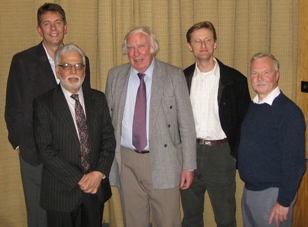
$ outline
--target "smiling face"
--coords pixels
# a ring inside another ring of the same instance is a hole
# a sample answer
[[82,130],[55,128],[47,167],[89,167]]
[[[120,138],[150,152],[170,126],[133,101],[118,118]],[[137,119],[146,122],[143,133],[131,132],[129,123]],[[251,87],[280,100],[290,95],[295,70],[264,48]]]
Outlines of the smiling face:
[[36,27],[37,30],[40,35],[43,39],[43,44],[44,42],[45,47],[53,46],[57,46],[58,47],[63,44],[64,35],[67,33],[67,25],[63,20],[61,15],[59,12],[55,12],[47,11],[47,12],[41,15],[41,21],[40,25]]
[[274,62],[270,57],[266,56],[265,57],[259,58],[254,60],[251,64],[251,71],[250,78],[252,86],[254,90],[258,95],[259,99],[260,102],[277,87],[280,74],[279,71],[275,70]]
[[217,44],[215,40],[214,41],[213,33],[210,29],[204,28],[194,30],[191,34],[190,42],[188,43],[187,44],[189,50],[193,53],[195,57],[198,61],[202,61],[211,59],[213,56],[215,48],[216,50]]
[[75,52],[66,52],[62,57],[59,65],[69,64],[72,66],[69,68],[62,67],[57,65],[56,70],[57,76],[60,80],[60,82],[65,89],[72,93],[77,93],[80,89],[84,80],[85,76],[85,66],[76,69],[75,65],[78,64],[84,65],[83,64],[82,56],[79,53]]
[[135,68],[138,72],[143,73],[147,70],[149,66],[150,66],[153,59],[153,55],[151,52],[151,48],[150,39],[146,34],[140,33],[133,33],[128,36],[127,41],[127,52],[129,60],[133,68]]

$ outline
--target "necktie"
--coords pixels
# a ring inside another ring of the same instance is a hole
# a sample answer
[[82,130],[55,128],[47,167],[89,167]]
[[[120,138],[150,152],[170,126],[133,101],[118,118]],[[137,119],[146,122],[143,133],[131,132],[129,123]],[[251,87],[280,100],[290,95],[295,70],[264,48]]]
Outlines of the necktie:
[[135,108],[133,120],[133,137],[132,142],[136,149],[140,152],[145,148],[147,144],[146,129],[146,88],[144,80],[145,74],[143,73],[138,73],[139,78],[140,80],[140,84],[137,92]]
[[89,159],[89,148],[88,135],[88,131],[87,127],[85,114],[83,109],[79,101],[79,99],[78,94],[74,94],[70,96],[75,100],[75,112],[76,122],[78,130],[80,143],[81,157],[81,163],[84,168],[84,172],[86,172],[88,171],[90,166]]

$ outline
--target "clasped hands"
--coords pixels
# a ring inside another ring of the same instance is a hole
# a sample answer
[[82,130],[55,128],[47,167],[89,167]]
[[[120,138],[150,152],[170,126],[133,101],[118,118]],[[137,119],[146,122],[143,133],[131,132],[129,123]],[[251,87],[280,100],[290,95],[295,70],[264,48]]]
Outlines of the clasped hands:
[[101,184],[101,180],[103,179],[104,175],[104,174],[98,171],[93,171],[85,175],[84,173],[84,175],[80,181],[79,180],[78,184],[80,188],[83,192],[88,193],[95,194],[100,186]]

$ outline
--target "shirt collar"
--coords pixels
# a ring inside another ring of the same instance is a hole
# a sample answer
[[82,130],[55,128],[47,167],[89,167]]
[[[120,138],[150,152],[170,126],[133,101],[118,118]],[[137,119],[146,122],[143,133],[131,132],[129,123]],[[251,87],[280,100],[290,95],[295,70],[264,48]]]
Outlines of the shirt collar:
[[[152,78],[154,67],[155,63],[155,59],[154,57],[150,65],[146,71],[144,72],[146,75],[145,79],[147,77]],[[131,67],[131,75],[133,76],[137,76],[138,72],[139,73],[135,68]]]
[[[66,98],[66,99],[71,98],[71,95],[74,94],[70,92],[63,87],[61,83],[60,85],[62,90]],[[75,93],[79,95],[80,96],[78,97],[83,99],[83,92],[82,87],[81,87],[78,93]]]
[[273,91],[266,96],[263,100],[259,102],[259,98],[257,94],[253,100],[254,103],[259,104],[268,103],[266,104],[272,105],[272,104],[274,100],[281,92],[278,86],[273,90]]
[[201,75],[207,75],[212,74],[216,76],[216,77],[220,77],[220,71],[218,63],[216,59],[217,58],[213,58],[214,62],[215,60],[215,65],[213,69],[210,71],[205,73],[201,72],[199,68],[198,69],[197,61],[195,64],[195,69],[194,76]]
[[50,63],[54,64],[54,61],[50,56],[43,42],[42,43],[43,47],[46,53],[48,59]]

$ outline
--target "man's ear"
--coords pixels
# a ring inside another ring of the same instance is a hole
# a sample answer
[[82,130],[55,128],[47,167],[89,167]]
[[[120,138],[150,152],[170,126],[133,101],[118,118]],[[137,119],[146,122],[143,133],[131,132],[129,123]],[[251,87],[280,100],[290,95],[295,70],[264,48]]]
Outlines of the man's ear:
[[187,45],[188,49],[192,52],[193,51],[190,43],[187,43]]
[[275,76],[276,80],[277,84],[278,82],[280,77],[280,73],[281,72],[277,71]]
[[56,77],[59,79],[60,79],[60,66],[55,66]]
[[39,25],[37,25],[36,28],[37,31],[41,37],[43,37],[43,33]]

